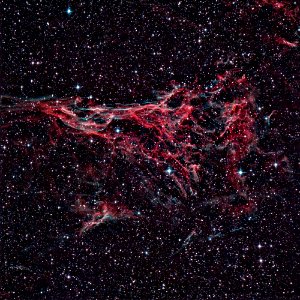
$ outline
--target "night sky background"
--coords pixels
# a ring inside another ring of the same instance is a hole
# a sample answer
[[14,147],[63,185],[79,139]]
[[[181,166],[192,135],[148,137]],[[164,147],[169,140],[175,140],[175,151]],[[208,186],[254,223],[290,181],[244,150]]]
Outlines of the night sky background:
[[0,299],[296,299],[300,298],[299,199],[299,128],[299,7],[296,1],[271,0],[239,1],[216,0],[212,1],[95,1],[18,1],[1,1],[0,146]]

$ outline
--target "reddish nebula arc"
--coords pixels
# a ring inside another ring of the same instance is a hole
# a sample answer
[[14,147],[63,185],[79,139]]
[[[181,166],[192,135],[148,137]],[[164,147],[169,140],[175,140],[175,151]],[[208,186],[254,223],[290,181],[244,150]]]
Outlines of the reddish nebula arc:
[[[214,80],[206,84],[200,84],[196,81],[190,86],[173,83],[168,91],[159,93],[157,100],[149,103],[128,105],[116,104],[112,107],[98,103],[92,99],[76,98],[23,101],[15,100],[7,104],[2,99],[2,116],[15,114],[17,122],[36,123],[46,119],[48,125],[49,147],[60,147],[64,141],[72,140],[83,147],[87,154],[96,158],[94,163],[81,163],[80,153],[74,154],[74,161],[79,166],[82,185],[93,187],[93,196],[85,194],[78,189],[74,196],[74,210],[84,218],[81,233],[110,220],[143,218],[143,206],[163,207],[169,211],[191,207],[191,201],[210,202],[209,198],[217,200],[218,209],[230,215],[237,215],[254,211],[257,202],[245,180],[247,176],[239,167],[241,162],[256,146],[257,138],[255,128],[257,109],[255,101],[255,91],[245,76],[236,70],[220,75]],[[229,195],[233,193],[238,197],[243,197],[244,201],[236,205],[230,204]],[[205,180],[206,177],[215,178],[222,184],[222,189],[217,192],[216,183]],[[125,172],[131,172],[130,176],[124,175],[120,180],[119,167]],[[3,124],[2,129],[8,130],[14,122]],[[203,200],[203,189],[208,199]],[[40,152],[46,146],[40,145]]]

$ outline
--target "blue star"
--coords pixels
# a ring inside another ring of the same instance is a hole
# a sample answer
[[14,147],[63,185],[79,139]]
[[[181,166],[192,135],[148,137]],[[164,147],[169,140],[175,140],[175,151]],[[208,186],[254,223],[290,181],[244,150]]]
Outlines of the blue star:
[[72,10],[69,6],[66,11],[68,15],[71,15],[73,11]]
[[171,175],[173,171],[171,167],[168,167],[165,172],[169,175]]
[[238,171],[238,173],[241,177],[244,173],[240,168]]

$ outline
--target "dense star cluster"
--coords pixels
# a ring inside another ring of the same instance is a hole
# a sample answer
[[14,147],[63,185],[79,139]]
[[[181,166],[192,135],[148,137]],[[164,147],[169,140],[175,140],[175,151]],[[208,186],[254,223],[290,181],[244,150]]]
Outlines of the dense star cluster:
[[0,299],[296,299],[300,297],[299,200],[299,60],[299,6],[293,1],[260,0],[246,1],[127,1],[12,1],[2,2],[1,13],[0,152],[1,250]]

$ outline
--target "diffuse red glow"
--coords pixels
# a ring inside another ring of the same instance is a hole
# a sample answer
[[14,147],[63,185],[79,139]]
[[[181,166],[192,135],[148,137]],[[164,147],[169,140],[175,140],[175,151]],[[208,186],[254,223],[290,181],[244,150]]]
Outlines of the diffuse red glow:
[[253,95],[246,98],[237,99],[232,103],[226,103],[223,115],[226,119],[226,126],[224,132],[219,136],[224,139],[223,145],[229,148],[227,159],[228,159],[228,174],[231,184],[238,190],[240,191],[242,182],[238,174],[238,164],[245,156],[250,151],[249,146],[255,146],[256,136],[254,126],[255,122],[254,101]]

